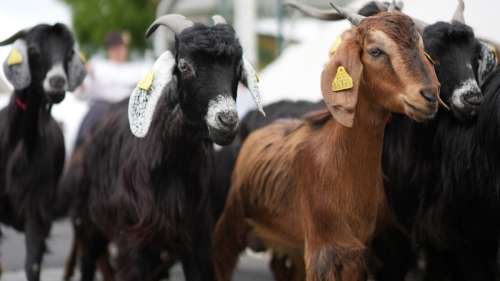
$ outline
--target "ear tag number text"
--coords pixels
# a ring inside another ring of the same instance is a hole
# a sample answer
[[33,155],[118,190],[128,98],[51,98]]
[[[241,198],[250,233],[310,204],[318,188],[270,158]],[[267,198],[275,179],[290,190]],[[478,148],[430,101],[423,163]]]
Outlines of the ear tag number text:
[[342,66],[339,66],[336,73],[335,77],[332,83],[332,90],[335,92],[346,90],[353,88],[353,82],[352,78],[348,73],[346,69]]

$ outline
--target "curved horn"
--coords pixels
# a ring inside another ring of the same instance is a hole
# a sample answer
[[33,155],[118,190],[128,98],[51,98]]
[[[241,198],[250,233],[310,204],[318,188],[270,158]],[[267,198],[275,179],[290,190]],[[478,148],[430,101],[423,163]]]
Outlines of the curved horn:
[[220,15],[214,15],[213,17],[212,15],[212,20],[214,23],[214,25],[221,24],[227,24],[227,22],[225,18]]
[[453,16],[452,21],[452,22],[455,21],[460,23],[465,24],[464,13],[465,5],[463,0],[458,0],[458,4]]
[[486,38],[480,37],[476,37],[478,40],[489,45],[490,46],[494,49],[497,56],[500,55],[500,43],[494,41]]
[[18,39],[24,38],[28,32],[28,29],[24,29],[17,32],[8,38],[0,42],[0,46],[3,46],[11,44],[17,40]]
[[283,4],[285,5],[295,9],[310,17],[317,18],[322,20],[335,21],[342,20],[346,18],[345,16],[340,14],[335,10],[321,10],[314,7],[299,3],[295,1],[287,1]]
[[383,3],[378,1],[375,1],[373,2],[375,6],[376,6],[379,11],[386,11],[387,7],[386,4]]
[[396,9],[400,11],[402,11],[404,7],[404,2],[402,1],[397,1],[396,4]]
[[161,25],[162,25],[168,28],[177,34],[181,33],[184,29],[188,28],[194,25],[194,23],[183,16],[178,14],[168,14],[170,15],[165,15],[158,18],[152,23],[146,32],[146,37],[148,37]]
[[397,5],[395,0],[392,0],[392,1],[389,6],[387,11],[389,12],[393,12],[397,10]]
[[365,17],[358,14],[354,12],[351,12],[331,2],[330,1],[330,6],[336,10],[339,14],[344,16],[355,26],[359,25],[364,18],[365,20]]

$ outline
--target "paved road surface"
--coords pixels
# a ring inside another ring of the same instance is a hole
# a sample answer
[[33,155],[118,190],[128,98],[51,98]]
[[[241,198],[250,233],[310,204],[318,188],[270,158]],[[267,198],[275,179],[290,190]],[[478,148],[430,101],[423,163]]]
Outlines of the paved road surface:
[[[72,231],[68,222],[54,224],[49,242],[50,253],[45,256],[42,274],[42,281],[58,281],[62,280],[62,275],[61,268],[68,253],[72,235]],[[23,270],[23,264],[25,253],[24,240],[24,236],[8,228],[2,228],[4,235],[0,249],[0,258],[4,272],[1,281],[26,281]],[[241,260],[239,267],[234,280],[241,281],[269,281],[273,280],[267,266],[267,255],[244,255]],[[171,277],[170,281],[179,281],[184,280],[180,266],[177,265],[172,271]]]

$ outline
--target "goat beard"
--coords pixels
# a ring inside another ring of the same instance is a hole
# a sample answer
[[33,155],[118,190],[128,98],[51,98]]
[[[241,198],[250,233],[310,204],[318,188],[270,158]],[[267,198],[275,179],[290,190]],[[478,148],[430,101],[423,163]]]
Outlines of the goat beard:
[[63,101],[65,97],[65,91],[60,91],[62,92],[51,92],[45,93],[45,96],[48,102],[50,103],[55,104],[59,103]]

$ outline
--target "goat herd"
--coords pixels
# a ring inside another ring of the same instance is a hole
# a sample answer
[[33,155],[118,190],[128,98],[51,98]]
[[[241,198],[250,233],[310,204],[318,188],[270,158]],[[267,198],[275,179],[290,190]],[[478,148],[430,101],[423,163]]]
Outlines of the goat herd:
[[[147,31],[147,37],[162,25],[176,33],[170,48],[159,57],[146,77],[137,85],[129,100],[113,105],[71,157],[62,173],[65,159],[63,135],[50,113],[52,105],[63,101],[66,92],[78,88],[85,76],[84,62],[70,29],[61,24],[36,26],[14,34],[0,44],[13,46],[4,64],[4,73],[15,89],[9,104],[0,113],[0,222],[26,233],[25,273],[29,281],[38,281],[52,221],[70,216],[75,235],[64,278],[69,280],[78,261],[81,281],[92,281],[99,270],[104,280],[159,280],[167,277],[171,265],[180,260],[186,280],[230,281],[240,253],[247,247],[268,249],[272,256],[270,264],[275,280],[454,280],[498,280],[500,276],[500,175],[497,170],[500,165],[500,76],[494,43],[477,38],[463,19],[464,3],[460,0],[452,21],[427,24],[404,14],[396,3],[371,2],[356,13],[332,4],[333,10],[324,11],[296,3],[287,3],[308,15],[325,20],[348,19],[353,25],[335,41],[321,76],[322,103],[282,101],[262,108],[256,72],[245,58],[233,28],[220,16],[213,16],[213,25],[196,24],[177,14],[159,17]],[[250,90],[258,109],[239,121],[235,99],[240,81]],[[214,152],[213,143],[226,146]],[[118,253],[109,250],[115,244]]]

